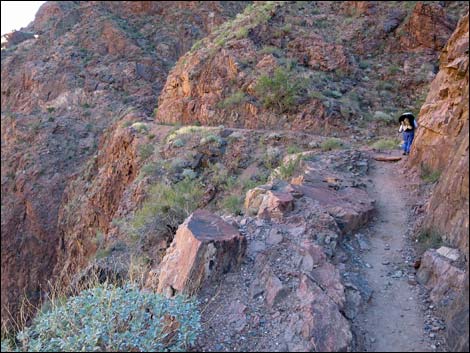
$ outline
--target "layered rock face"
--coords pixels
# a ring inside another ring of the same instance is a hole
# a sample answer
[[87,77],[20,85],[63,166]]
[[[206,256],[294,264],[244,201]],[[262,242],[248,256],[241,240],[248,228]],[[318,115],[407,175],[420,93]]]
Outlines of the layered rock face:
[[468,255],[469,205],[469,127],[468,123],[469,65],[468,51],[469,41],[469,23],[468,14],[460,22],[441,55],[440,71],[431,86],[426,101],[421,110],[418,119],[420,126],[416,135],[409,162],[411,166],[431,169],[442,173],[429,203],[425,226],[435,228],[442,233],[444,240],[454,246],[461,248],[464,253]]
[[188,2],[99,2],[87,3],[51,1],[44,4],[38,12],[35,21],[23,31],[6,36],[9,41],[2,45],[2,132],[1,136],[2,156],[1,182],[2,186],[2,320],[7,317],[6,311],[17,312],[17,303],[24,296],[36,304],[53,271],[60,253],[56,272],[72,277],[77,265],[86,265],[88,255],[96,250],[91,241],[97,232],[106,232],[126,187],[134,179],[139,162],[136,158],[136,142],[128,130],[119,130],[118,120],[128,119],[130,123],[143,120],[153,111],[156,99],[171,66],[194,42],[244,7],[243,2],[207,2],[203,4]]

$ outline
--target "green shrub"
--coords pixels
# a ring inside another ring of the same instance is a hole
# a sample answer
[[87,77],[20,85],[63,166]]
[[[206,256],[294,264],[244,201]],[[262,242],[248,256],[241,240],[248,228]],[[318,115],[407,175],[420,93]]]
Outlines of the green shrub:
[[131,285],[127,285],[122,288],[110,285],[101,285],[94,288],[82,291],[79,295],[69,298],[65,304],[53,306],[51,310],[39,313],[30,327],[18,333],[17,338],[20,343],[18,348],[22,351],[133,351],[183,351],[190,347],[195,341],[201,330],[200,317],[196,302],[183,297],[176,297],[172,299],[167,299],[160,295],[150,292],[144,292]]
[[240,215],[242,212],[242,208],[243,198],[239,196],[235,195],[230,195],[226,197],[225,197],[222,202],[222,208],[232,214],[236,215]]
[[200,140],[200,144],[202,145],[215,142],[217,145],[221,145],[222,143],[223,142],[221,137],[213,134],[209,134],[205,137],[204,137]]
[[146,123],[140,122],[136,122],[131,125],[132,129],[133,128],[140,133],[144,133],[148,132],[149,129]]
[[153,154],[154,146],[151,144],[144,144],[139,146],[139,156],[142,160],[146,160],[147,159]]
[[261,54],[272,54],[279,57],[280,56],[282,55],[282,50],[274,46],[265,46],[258,52]]
[[287,150],[287,154],[294,154],[302,152],[302,149],[296,145],[290,145],[292,146],[288,146]]
[[173,145],[174,147],[179,148],[183,147],[185,145],[185,141],[181,139],[178,138],[173,141]]
[[326,89],[328,90],[323,91],[323,95],[327,96],[328,97],[336,98],[340,98],[342,97],[342,93],[338,91],[334,90],[330,90]]
[[424,253],[428,249],[432,248],[436,249],[440,247],[444,244],[442,237],[436,229],[432,228],[424,228],[418,233],[417,240],[418,249],[420,253]]
[[290,159],[287,163],[284,163],[279,166],[278,173],[280,178],[286,180],[292,177],[299,166],[301,161],[301,158],[292,158],[294,159]]
[[247,100],[247,98],[244,93],[245,92],[239,91],[237,91],[228,97],[218,103],[217,106],[218,108],[223,109],[239,105],[243,103]]
[[335,138],[331,138],[327,140],[323,142],[322,142],[320,146],[323,151],[329,151],[331,150],[343,148],[344,146],[343,142],[339,139]]
[[247,37],[249,32],[248,28],[244,27],[242,28],[241,28],[235,33],[235,37],[238,39],[242,39]]
[[400,141],[399,139],[380,139],[372,144],[372,147],[376,149],[383,150],[391,150],[396,149],[399,147]]
[[420,176],[423,181],[430,183],[434,183],[438,181],[440,177],[441,173],[441,171],[432,169],[427,165],[421,165],[421,172]]
[[47,111],[50,113],[54,112],[55,111],[55,107],[47,107]]
[[390,124],[395,122],[395,118],[388,114],[380,111],[376,111],[373,116],[373,118],[374,120],[383,122],[387,124]]
[[148,197],[139,210],[134,214],[134,218],[131,222],[132,227],[138,231],[149,228],[163,234],[169,234],[179,226],[189,214],[195,210],[200,202],[204,193],[204,189],[198,180],[193,180],[186,178],[180,182],[173,185],[168,185],[162,182],[157,183],[151,187],[148,193]]
[[290,72],[282,68],[277,68],[272,76],[262,75],[259,79],[255,87],[255,91],[265,108],[273,108],[281,112],[286,112],[296,108],[303,86],[301,82],[293,77]]

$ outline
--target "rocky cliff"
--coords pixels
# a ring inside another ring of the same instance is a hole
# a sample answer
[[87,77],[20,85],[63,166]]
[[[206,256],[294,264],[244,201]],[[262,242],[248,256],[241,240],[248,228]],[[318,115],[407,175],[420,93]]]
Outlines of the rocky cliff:
[[409,161],[410,165],[422,169],[436,171],[441,174],[428,206],[425,226],[434,227],[441,233],[445,241],[454,246],[461,248],[464,254],[468,254],[469,180],[468,172],[469,164],[469,127],[468,123],[469,65],[469,23],[467,14],[460,22],[458,27],[449,40],[440,57],[440,71],[431,85],[427,98],[419,114],[418,120],[420,125]]
[[[426,231],[437,232],[445,242],[461,250],[467,261],[467,275],[456,268],[445,263],[429,270],[435,277],[433,288],[443,288],[447,291],[451,286],[450,282],[454,278],[453,274],[459,272],[461,277],[457,289],[458,296],[450,307],[444,304],[443,311],[448,323],[447,339],[450,349],[454,351],[467,351],[469,346],[468,336],[469,312],[468,290],[469,212],[469,19],[468,14],[461,19],[440,57],[440,71],[431,85],[429,94],[420,112],[418,119],[420,125],[409,161],[410,166],[420,169],[422,174],[433,170],[440,177],[429,201],[423,226]],[[445,293],[437,293],[433,301],[442,303]],[[433,254],[426,252],[425,257]]]
[[[190,48],[194,41],[207,35],[212,29],[240,11],[246,4],[242,2],[126,2],[51,2],[44,3],[38,12],[35,21],[22,31],[7,37],[11,40],[2,46],[1,74],[2,110],[1,158],[2,212],[2,324],[8,312],[17,312],[17,303],[24,296],[36,303],[57,262],[57,251],[67,253],[59,257],[74,263],[80,262],[84,253],[93,253],[95,248],[79,240],[106,230],[125,187],[135,176],[135,152],[132,148],[132,138],[114,130],[116,122],[126,117],[141,121],[154,110],[156,98],[173,63]],[[81,250],[67,248],[69,235]],[[100,189],[90,193],[88,183],[100,184]],[[82,213],[83,205],[90,206]],[[108,137],[101,137],[106,129]],[[84,197],[92,201],[82,203]]]

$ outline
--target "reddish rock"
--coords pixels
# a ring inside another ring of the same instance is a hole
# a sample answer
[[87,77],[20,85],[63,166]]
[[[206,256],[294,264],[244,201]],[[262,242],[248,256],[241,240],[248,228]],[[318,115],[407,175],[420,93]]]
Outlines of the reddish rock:
[[437,303],[439,302],[447,296],[453,297],[463,289],[465,278],[465,272],[452,265],[449,259],[440,255],[434,250],[427,250],[422,257],[421,265],[417,274],[417,278],[418,282],[424,285],[431,290],[430,295],[431,300]]
[[282,284],[278,277],[271,273],[266,275],[265,283],[266,301],[269,307],[272,307],[276,305],[283,299],[288,295],[288,291]]
[[303,274],[297,294],[301,304],[299,323],[300,334],[310,345],[309,349],[314,349],[315,351],[332,352],[348,351],[352,343],[352,335],[349,323],[346,319],[340,312],[338,307],[321,288]]
[[171,297],[178,293],[194,294],[205,281],[215,280],[223,274],[237,267],[246,249],[246,239],[232,226],[224,221],[219,217],[207,211],[199,210],[191,215],[178,229],[174,239],[163,260],[161,265],[159,281],[157,291]]
[[429,93],[418,117],[419,126],[411,151],[409,165],[419,170],[425,167],[433,171],[442,172],[428,205],[424,226],[435,229],[441,233],[446,242],[455,247],[459,247],[463,254],[468,254],[469,248],[468,236],[469,228],[469,102],[469,68],[468,48],[469,44],[469,19],[467,14],[461,21],[443,51],[440,58],[440,70],[431,85]]
[[454,25],[446,15],[444,8],[437,4],[432,4],[424,2],[418,2],[415,7],[411,16],[404,26],[405,34],[400,37],[400,41],[403,48],[410,49],[417,49],[415,48],[426,49],[428,48],[436,50],[442,50],[454,28]]
[[262,218],[271,219],[281,219],[289,212],[293,210],[294,206],[294,198],[290,193],[274,191],[268,191],[261,204],[258,213],[258,217]]

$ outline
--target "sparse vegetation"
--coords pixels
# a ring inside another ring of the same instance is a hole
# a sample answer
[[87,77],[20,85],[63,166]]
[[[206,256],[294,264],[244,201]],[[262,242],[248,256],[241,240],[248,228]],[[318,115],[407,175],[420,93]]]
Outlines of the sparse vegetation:
[[147,159],[153,154],[154,148],[152,144],[142,144],[144,145],[140,145],[138,150],[139,152],[139,156],[142,160],[146,160]]
[[301,162],[301,159],[302,158],[299,157],[295,158],[289,159],[289,161],[285,163],[282,163],[277,170],[277,173],[280,178],[284,180],[287,180],[292,177],[297,170]]
[[243,91],[237,91],[228,97],[218,103],[217,106],[220,109],[224,109],[232,107],[237,106],[243,103],[247,100],[247,98]]
[[340,149],[344,147],[343,141],[337,138],[330,138],[321,143],[320,148],[324,151],[328,151],[338,149]]
[[420,254],[423,253],[427,250],[432,248],[436,249],[443,245],[443,240],[441,235],[436,229],[432,228],[425,228],[420,231],[416,239]]
[[221,205],[224,210],[227,211],[232,214],[236,215],[240,215],[242,212],[242,208],[243,198],[237,195],[229,195],[222,200]]
[[373,118],[374,120],[382,122],[386,124],[391,124],[395,122],[395,121],[394,117],[384,112],[380,111],[376,111],[373,116]]
[[145,231],[145,229],[150,229],[157,233],[165,234],[172,233],[184,220],[188,215],[196,209],[203,195],[203,188],[199,181],[187,178],[173,185],[168,185],[163,182],[159,182],[151,187],[146,200],[135,214],[131,224],[136,231]]
[[434,183],[438,181],[440,177],[441,173],[442,172],[438,170],[434,170],[427,165],[421,165],[421,171],[420,176],[423,181],[430,183]]
[[[68,298],[65,304],[54,302],[50,311],[40,312],[34,320],[31,326],[18,333],[18,351],[182,351],[188,349],[195,341],[201,329],[200,318],[196,302],[183,297],[176,297],[170,300],[151,292],[144,292],[131,285],[126,285],[122,288],[112,285],[106,284],[85,290],[78,295]],[[4,347],[2,339],[2,352]]]
[[149,129],[146,123],[140,122],[136,122],[131,125],[132,129],[133,128],[140,133],[147,133]]
[[301,81],[295,79],[291,72],[281,68],[277,68],[272,76],[266,75],[262,75],[259,79],[255,89],[257,96],[261,101],[265,108],[272,108],[282,112],[286,112],[292,110],[296,105],[300,96],[303,87]]
[[391,150],[396,149],[399,147],[400,141],[399,139],[380,139],[372,144],[371,147],[376,149],[383,150]]

